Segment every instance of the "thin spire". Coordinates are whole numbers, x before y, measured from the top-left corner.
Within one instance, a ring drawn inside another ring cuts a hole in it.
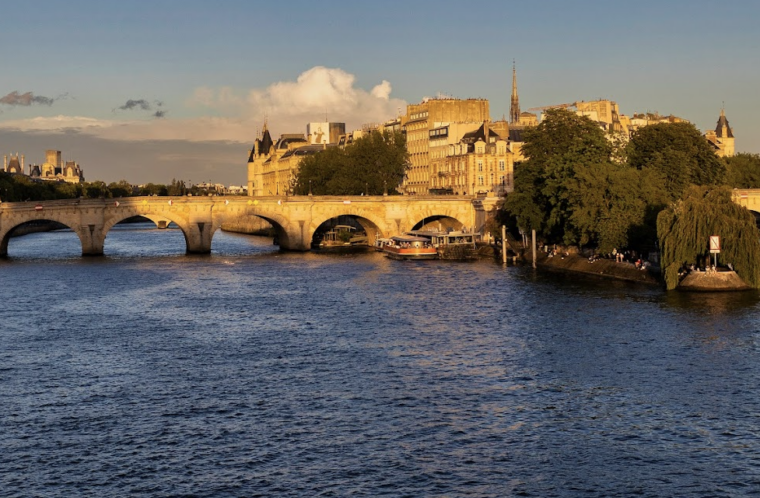
[[[512,92],[511,95],[510,116],[510,120],[511,124],[518,124],[520,117],[520,110],[518,93],[517,89],[516,68],[515,62],[513,58]]]

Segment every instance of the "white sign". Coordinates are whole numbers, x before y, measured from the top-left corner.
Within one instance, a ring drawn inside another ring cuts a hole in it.
[[[721,252],[720,243],[720,237],[716,235],[711,235],[709,241],[710,253],[713,254],[717,254]]]

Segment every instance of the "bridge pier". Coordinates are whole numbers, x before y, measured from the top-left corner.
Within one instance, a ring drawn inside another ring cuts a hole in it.
[[[103,233],[103,225],[90,224],[89,225],[81,226],[77,233],[80,239],[82,247],[82,256],[102,256],[104,253],[104,248],[105,236]]]
[[[186,244],[186,252],[189,254],[208,254],[211,252],[212,232],[212,222],[191,222],[188,227],[183,227],[183,231],[185,232]]]

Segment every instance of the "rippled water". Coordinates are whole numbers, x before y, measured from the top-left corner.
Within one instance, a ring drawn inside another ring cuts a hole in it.
[[[71,232],[37,234],[11,240],[8,259],[0,267],[0,496],[100,497],[105,496],[448,496],[498,497],[505,496],[742,496],[760,493],[760,366],[758,294],[669,294],[657,288],[501,267],[492,263],[392,262],[375,253],[345,256],[277,253],[270,240],[217,233],[211,257],[185,257],[181,232],[122,225],[107,237],[104,258],[81,258],[79,242]]]

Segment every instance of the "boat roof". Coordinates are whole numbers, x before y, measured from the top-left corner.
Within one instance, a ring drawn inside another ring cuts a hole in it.
[[[395,236],[391,238],[392,240],[400,242],[428,242],[428,239],[421,237],[412,236],[408,235],[405,235],[401,236]]]
[[[472,236],[475,234],[471,232],[466,233],[461,231],[453,231],[449,232],[435,231],[431,231],[414,230],[406,233],[413,236],[428,237],[426,238],[434,237],[455,236],[459,237],[464,236]]]

